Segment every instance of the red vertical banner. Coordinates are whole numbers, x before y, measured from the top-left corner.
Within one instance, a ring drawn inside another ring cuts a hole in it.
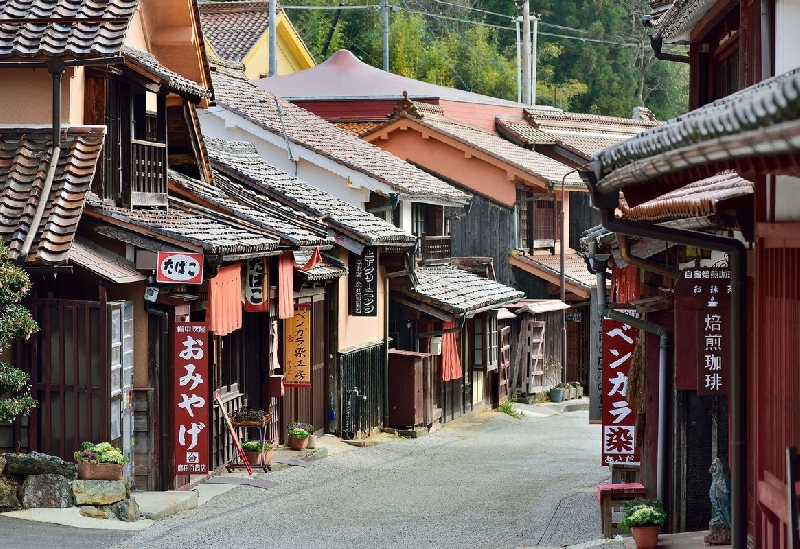
[[[242,291],[245,311],[252,312],[269,312],[269,283],[268,270],[269,266],[267,258],[260,257],[258,258],[252,258],[244,262],[243,268],[244,272],[242,278]]]
[[[208,335],[206,323],[175,323],[174,342],[174,373],[175,449],[176,469],[179,474],[203,474],[209,472],[209,448],[210,404],[206,398],[210,393],[208,382]]]
[[[601,416],[603,437],[602,442],[602,462],[604,466],[612,462],[630,462],[639,461],[638,451],[635,446],[635,435],[636,411],[627,401],[628,376],[636,343],[637,330],[631,326],[605,317],[602,321],[602,396],[601,400],[602,412]]]
[[[294,316],[285,320],[284,342],[285,387],[311,388],[311,303],[296,303],[294,307]]]

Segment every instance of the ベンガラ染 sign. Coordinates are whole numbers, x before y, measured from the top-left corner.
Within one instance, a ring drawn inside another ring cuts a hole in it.
[[[627,399],[628,378],[636,342],[637,331],[633,326],[608,318],[602,318],[602,391],[601,395],[602,449],[602,462],[604,466],[614,462],[638,462],[638,451],[635,445],[636,437],[636,411]]]

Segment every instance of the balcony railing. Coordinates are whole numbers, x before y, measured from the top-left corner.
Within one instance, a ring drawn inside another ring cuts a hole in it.
[[[451,236],[422,236],[421,238],[421,251],[422,255],[421,259],[423,264],[431,264],[448,262],[451,257]]]
[[[167,205],[167,149],[165,144],[146,141],[132,140],[131,145],[131,205]]]

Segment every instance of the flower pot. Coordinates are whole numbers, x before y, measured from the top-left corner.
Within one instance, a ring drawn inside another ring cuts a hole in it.
[[[566,400],[570,400],[576,398],[576,389],[571,387],[570,388],[565,390],[565,398]]]
[[[582,398],[584,394],[584,390],[582,386],[579,386],[577,389],[577,398]]]
[[[94,463],[87,461],[77,461],[76,466],[79,480],[106,480],[113,481],[122,479],[123,465],[108,463]]]
[[[288,436],[287,443],[289,447],[293,450],[301,450],[307,447],[308,441],[308,437],[303,438],[299,438],[291,436]]]
[[[309,434],[307,447],[310,449],[315,449],[316,447],[317,438],[316,435],[310,435]]]
[[[632,536],[638,549],[656,549],[658,542],[658,532],[661,526],[648,526],[632,527],[630,528]]]
[[[255,451],[244,451],[245,455],[249,464],[252,465],[259,465],[261,458],[261,452]]]
[[[261,458],[261,465],[270,464],[273,458],[273,450],[271,449],[262,453]]]
[[[550,391],[550,398],[551,402],[556,402],[554,403],[562,402],[564,395],[564,390],[561,388],[551,388]]]

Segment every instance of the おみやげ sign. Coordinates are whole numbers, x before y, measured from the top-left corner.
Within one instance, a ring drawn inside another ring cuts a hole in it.
[[[209,393],[208,378],[208,333],[206,323],[175,323],[174,328],[175,353],[174,360],[174,382],[175,449],[176,470],[178,474],[203,474],[209,471],[209,444],[210,408],[207,397]]]

